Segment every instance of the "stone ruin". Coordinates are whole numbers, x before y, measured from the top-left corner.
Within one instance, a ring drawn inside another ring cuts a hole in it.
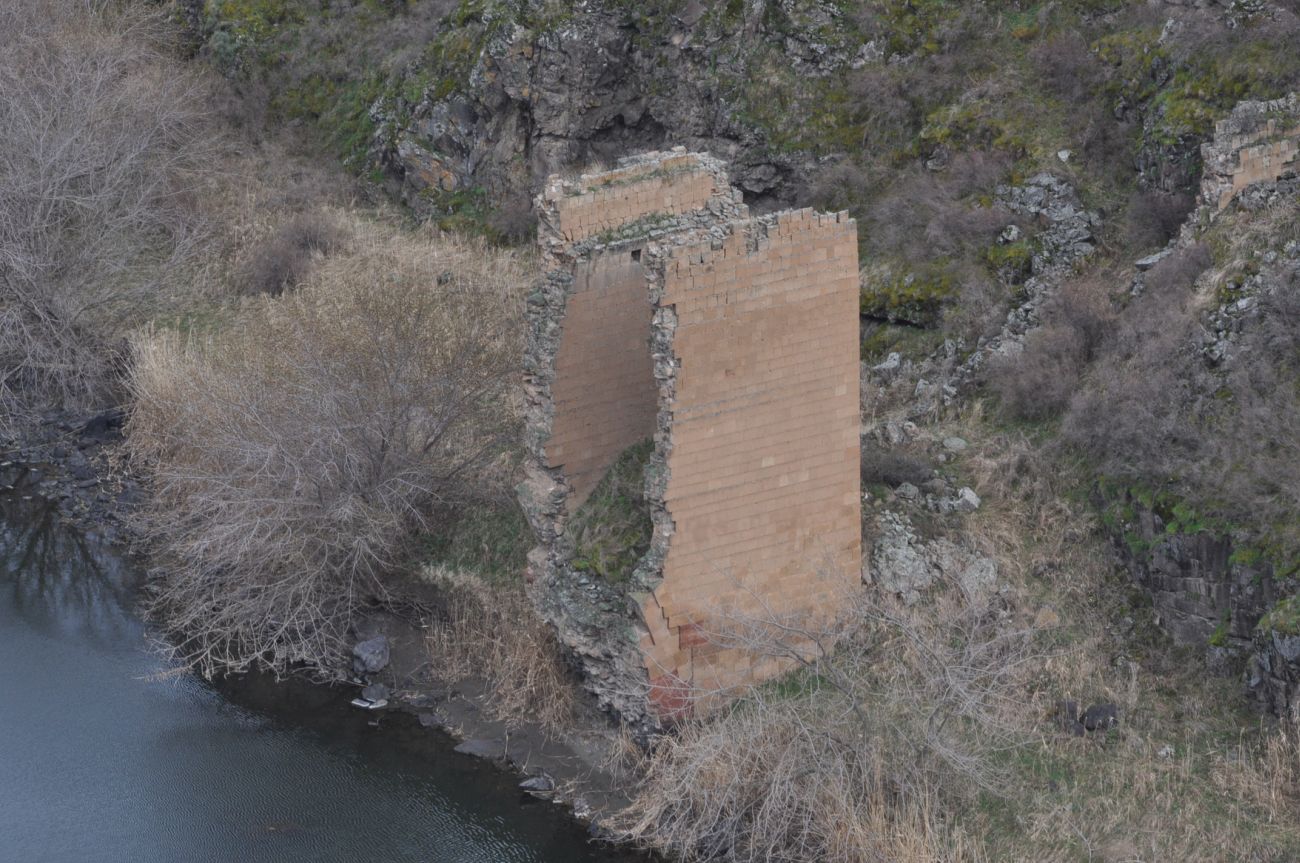
[[[615,169],[568,180],[551,176],[538,200],[543,278],[528,300],[529,338],[525,367],[527,464],[519,497],[541,544],[530,554],[528,580],[535,601],[583,669],[584,679],[604,707],[646,731],[695,708],[724,701],[729,690],[782,674],[789,664],[741,645],[737,632],[755,621],[793,620],[815,627],[860,579],[861,537],[857,234],[849,215],[801,209],[752,217],[718,159],[678,149],[623,159]],[[653,529],[648,549],[625,579],[608,579],[575,565],[566,524],[622,453],[651,438],[654,446],[645,469],[645,496]]]
[[[1217,123],[1213,139],[1201,146],[1203,170],[1199,204],[1213,214],[1226,207],[1240,192],[1257,183],[1271,183],[1283,177],[1300,173],[1300,94],[1292,93],[1282,98],[1266,101],[1246,101],[1239,103],[1227,117]]]

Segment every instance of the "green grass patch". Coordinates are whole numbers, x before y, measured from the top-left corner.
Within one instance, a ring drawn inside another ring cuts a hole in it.
[[[1257,629],[1261,631],[1271,631],[1282,635],[1291,636],[1300,635],[1300,594],[1295,594],[1280,601],[1257,623]]]
[[[526,565],[527,553],[536,542],[523,511],[512,501],[504,501],[497,504],[484,504],[467,507],[445,516],[442,529],[423,535],[420,550],[424,562],[454,570],[473,573],[489,581],[504,582],[518,581]]]
[[[572,566],[576,570],[593,574],[617,583],[625,583],[649,547],[653,529],[648,501],[645,496],[645,467],[654,450],[653,440],[647,439],[624,451],[570,520],[568,532],[573,542]]]

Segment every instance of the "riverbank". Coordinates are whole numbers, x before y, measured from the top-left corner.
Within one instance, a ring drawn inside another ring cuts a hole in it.
[[[95,413],[49,410],[0,443],[0,469],[22,471],[24,489],[53,503],[60,517],[80,530],[129,549],[139,537],[129,518],[129,512],[143,500],[143,490],[119,446],[122,441],[123,412],[117,409]],[[15,481],[5,482],[6,490],[14,491]]]
[[[369,717],[382,723],[395,714],[409,715],[426,733],[447,735],[457,743],[457,752],[489,762],[517,778],[523,792],[553,803],[561,811],[581,823],[594,839],[611,840],[601,820],[626,805],[629,797],[612,767],[624,742],[606,717],[581,700],[567,729],[559,734],[535,721],[507,723],[493,716],[491,689],[484,680],[470,678],[453,682],[439,679],[426,643],[439,600],[435,588],[411,579],[407,591],[395,593],[391,609],[374,609],[356,622],[354,634],[357,643],[383,638],[389,658],[381,668],[369,673],[346,669],[303,669],[301,677],[323,690],[357,696],[367,687],[378,685],[389,704]],[[121,411],[89,414],[50,410],[20,438],[6,441],[3,485],[26,497],[40,496],[51,503],[65,524],[145,563],[150,553],[131,513],[145,501],[149,490],[133,473],[123,446]]]
[[[0,835],[5,836],[5,858],[45,861],[100,860],[278,863],[375,860],[409,863],[627,863],[640,858],[591,844],[584,829],[520,793],[509,775],[453,750],[454,742],[399,711],[378,717],[350,707],[346,689],[252,674],[210,683],[175,670],[150,646],[155,633],[131,611],[145,572],[103,540],[77,531],[17,476],[5,474],[14,491],[0,492],[0,656],[0,691],[21,696],[0,700]]]

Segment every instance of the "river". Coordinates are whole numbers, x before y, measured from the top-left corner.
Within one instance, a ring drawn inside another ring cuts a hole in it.
[[[400,715],[387,714],[373,727],[374,715],[348,707],[348,694],[303,683],[284,685],[254,676],[213,686],[189,675],[167,675],[167,662],[151,646],[149,630],[131,610],[143,575],[130,559],[58,522],[53,508],[19,491],[0,495],[0,860],[27,863],[312,861],[469,863],[627,861],[631,856],[591,845],[583,829],[553,805],[520,797],[515,778],[452,750],[453,741]]]

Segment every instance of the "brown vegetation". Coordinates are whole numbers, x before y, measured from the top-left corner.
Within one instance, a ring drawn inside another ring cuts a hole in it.
[[[282,225],[256,249],[249,264],[243,287],[246,293],[277,296],[287,289],[295,288],[305,277],[314,255],[323,255],[335,250],[341,241],[341,229],[332,221],[327,213],[316,211],[299,215]]]
[[[169,574],[160,582],[155,607],[181,638],[180,657],[207,675],[260,663],[281,670],[294,663],[326,664],[338,658],[355,604],[386,591],[383,577],[397,565],[412,535],[434,508],[474,500],[492,480],[516,427],[510,382],[520,348],[517,314],[525,275],[521,260],[465,241],[358,223],[346,251],[321,261],[296,292],[247,304],[235,324],[201,341],[164,333],[137,340],[132,388],[136,403],[128,428],[132,453],[147,467],[154,489],[146,525],[170,557]]]
[[[799,668],[786,681],[750,689],[726,714],[687,725],[678,736],[664,740],[649,759],[645,782],[622,826],[627,834],[693,860],[723,856],[740,861],[982,860],[978,845],[940,814],[984,793],[1000,793],[1007,779],[997,754],[1025,741],[1016,719],[1019,691],[1039,661],[1035,629],[1008,614],[997,596],[977,596],[952,582],[923,607],[911,607],[870,591],[844,597],[842,618],[816,632],[797,620],[734,620],[712,640],[787,661]]]
[[[0,421],[9,422],[50,403],[93,408],[112,398],[123,336],[158,311],[170,295],[159,287],[176,264],[192,253],[200,227],[191,196],[203,168],[211,131],[204,119],[204,84],[171,55],[160,15],[139,4],[73,3],[56,0],[15,0],[0,7],[0,369]]]
[[[511,726],[536,722],[548,731],[559,732],[571,728],[577,703],[575,679],[552,628],[542,620],[518,583],[489,585],[478,578],[437,567],[427,567],[421,577],[438,590],[438,613],[431,622],[428,643],[432,672],[436,679],[454,683],[473,677],[487,681],[490,708],[495,718]]]
[[[1108,335],[1116,313],[1107,294],[1113,279],[1110,273],[1100,273],[1066,282],[1042,311],[1042,324],[1029,333],[1021,353],[995,363],[990,373],[990,384],[999,397],[1002,409],[1017,419],[1038,420],[1057,415],[1066,408],[1079,388],[1082,376]]]

